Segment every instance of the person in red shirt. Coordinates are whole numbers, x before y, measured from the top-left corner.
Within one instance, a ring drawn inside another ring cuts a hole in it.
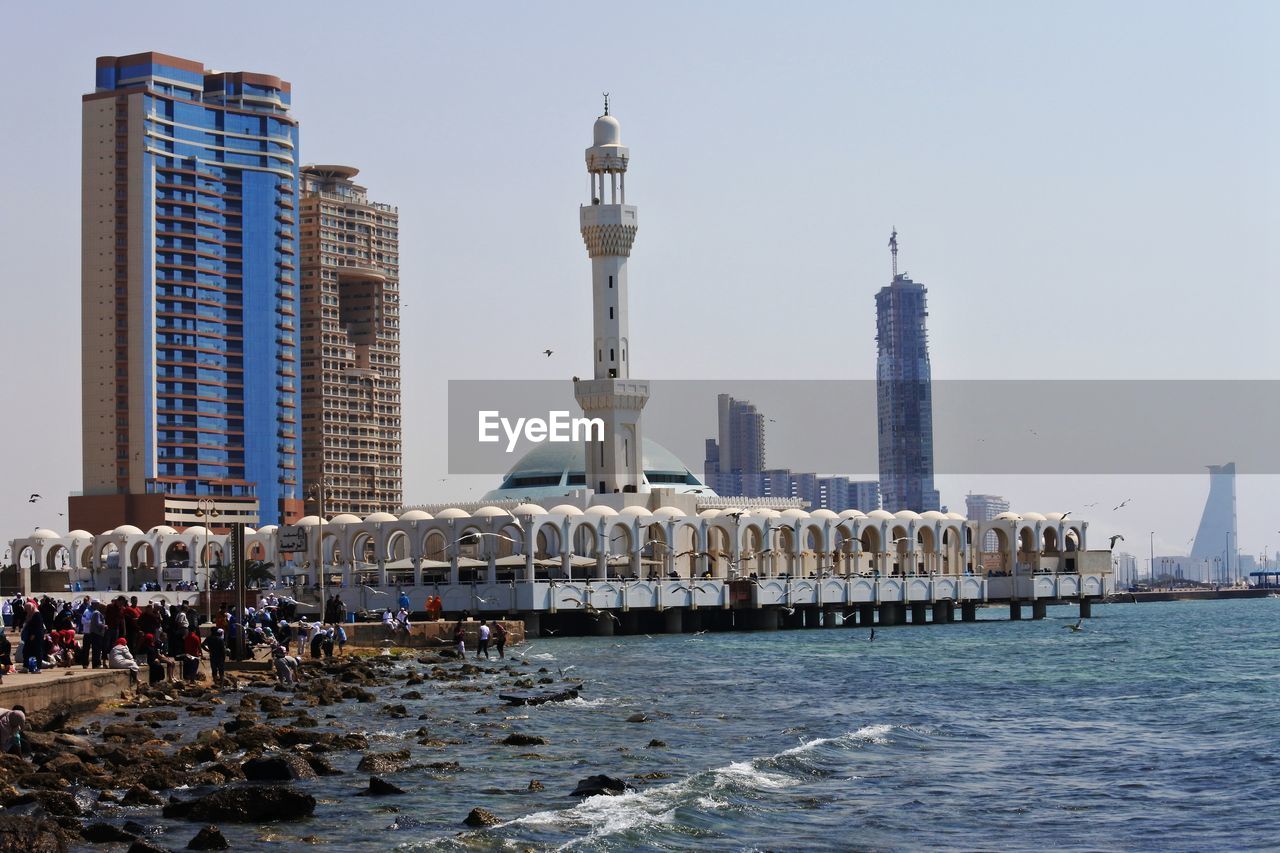
[[[184,641],[183,672],[183,679],[189,681],[196,681],[198,674],[200,661],[202,657],[201,639],[197,630],[189,630],[185,636]]]

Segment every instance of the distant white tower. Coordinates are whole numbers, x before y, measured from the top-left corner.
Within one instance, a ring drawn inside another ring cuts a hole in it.
[[[607,94],[604,114],[596,120],[593,131],[594,145],[586,150],[586,163],[591,180],[590,203],[580,207],[580,229],[592,263],[593,289],[594,379],[575,382],[575,397],[588,418],[600,418],[605,426],[603,441],[587,441],[586,450],[587,485],[599,494],[640,491],[645,488],[642,476],[641,412],[649,396],[648,382],[629,378],[630,345],[627,318],[627,263],[637,230],[637,208],[625,203],[625,177],[630,151],[620,143],[620,123],[609,114]]]

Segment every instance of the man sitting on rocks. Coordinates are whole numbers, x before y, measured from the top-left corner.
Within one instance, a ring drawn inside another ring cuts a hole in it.
[[[108,654],[108,669],[124,669],[130,671],[130,684],[136,684],[139,667],[128,646],[126,638],[120,636]]]
[[[12,710],[0,709],[0,754],[7,754],[11,753],[21,755],[21,731],[25,723],[25,707],[16,704]]]

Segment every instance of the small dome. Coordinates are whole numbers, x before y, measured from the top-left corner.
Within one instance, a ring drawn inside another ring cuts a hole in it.
[[[948,517],[939,511],[929,510],[920,515],[920,519],[935,521],[940,520],[944,520]]]
[[[258,528],[257,533],[260,535],[274,534],[279,529],[277,525],[269,524]]]
[[[209,532],[205,527],[198,525],[185,528],[182,534],[185,537],[202,537],[209,534]]]
[[[178,532],[176,529],[168,525],[158,525],[148,530],[148,535],[172,535]]]
[[[815,519],[834,520],[840,518],[837,514],[829,509],[824,508],[820,508],[810,512],[810,517]]]
[[[867,517],[871,519],[882,520],[892,520],[896,517],[886,510],[881,509],[877,509],[867,514]]]
[[[546,509],[536,504],[530,503],[521,503],[512,510],[513,515],[530,516],[543,515],[547,513]]]
[[[779,511],[769,508],[757,508],[751,511],[751,515],[757,518],[777,518],[782,515]]]
[[[698,517],[703,518],[715,518],[721,514],[721,510],[712,508],[710,509],[703,510],[698,513]]]
[[[966,521],[967,517],[961,513],[955,512],[946,512],[946,518],[951,520],[962,521]]]
[[[662,506],[653,512],[654,517],[666,520],[686,517],[686,513],[678,508],[670,506]]]
[[[67,535],[67,538],[80,539],[92,538],[92,534],[87,531],[80,529],[70,531]]]
[[[806,519],[810,517],[809,513],[803,510],[796,508],[792,508],[781,512],[781,517],[785,519]]]
[[[55,531],[45,528],[39,528],[34,531],[29,538],[32,539],[53,539],[62,538]]]
[[[562,504],[552,507],[548,512],[548,514],[568,516],[580,516],[584,514],[581,509],[575,506],[568,504]]]
[[[619,511],[618,516],[649,518],[654,514],[642,506],[628,506]]]
[[[620,124],[614,116],[608,115],[603,115],[596,120],[593,129],[593,146],[620,145]]]
[[[394,522],[400,520],[395,516],[386,512],[375,512],[363,519],[367,522]]]
[[[135,526],[126,524],[125,525],[121,525],[114,529],[113,533],[123,535],[143,535],[142,531]]]
[[[1061,521],[1067,513],[1055,512],[1050,513],[1046,514],[1046,519],[1054,521]]]
[[[471,516],[465,511],[455,507],[451,507],[443,510],[436,514],[436,518],[442,520],[469,518]]]
[[[585,510],[585,515],[600,517],[610,517],[617,516],[618,512],[610,507],[603,505],[594,505]]]
[[[400,516],[399,520],[406,521],[432,520],[433,516],[425,511],[416,509],[407,511]]]
[[[850,519],[863,518],[867,517],[865,513],[855,509],[847,509],[838,514],[841,519]]]
[[[902,510],[894,514],[894,518],[902,520],[920,520],[921,516],[917,513],[911,510]]]
[[[335,516],[327,522],[331,524],[359,524],[362,520],[357,516],[348,513],[344,513]]]
[[[1005,512],[996,516],[995,520],[1020,521],[1020,517],[1017,513],[1011,512]]]
[[[1045,516],[1039,513],[1033,512],[1022,514],[1022,520],[1027,521],[1043,521],[1047,520]]]

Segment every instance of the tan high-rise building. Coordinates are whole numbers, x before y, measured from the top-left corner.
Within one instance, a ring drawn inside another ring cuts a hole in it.
[[[300,202],[302,452],[304,494],[311,495],[323,486],[325,514],[350,513],[362,516],[379,511],[394,512],[402,503],[402,465],[400,376],[398,211],[390,205],[370,201],[365,187],[352,183],[359,170],[348,166],[318,165],[302,167]]]

